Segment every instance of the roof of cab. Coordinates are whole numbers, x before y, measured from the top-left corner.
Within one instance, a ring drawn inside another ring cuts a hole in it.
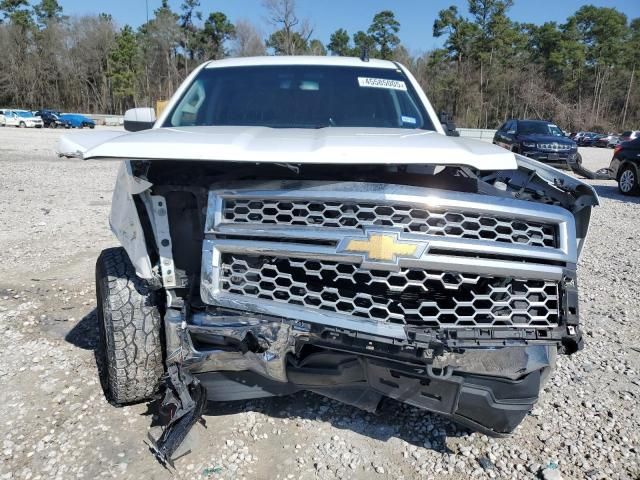
[[[245,57],[227,58],[219,60],[212,60],[205,65],[205,68],[238,67],[253,66],[286,65],[312,65],[333,66],[356,67],[366,67],[388,69],[397,69],[398,67],[396,63],[387,60],[373,59],[366,61],[356,57],[330,56],[258,56],[256,57]]]

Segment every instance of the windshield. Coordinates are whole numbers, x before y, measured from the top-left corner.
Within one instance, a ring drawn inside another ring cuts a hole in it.
[[[529,122],[523,121],[518,123],[518,134],[528,135],[530,134],[549,135],[561,137],[564,137],[562,130],[554,124],[539,122]]]
[[[275,128],[373,127],[401,128],[435,130],[425,110],[408,80],[400,70],[391,69],[324,66],[253,66],[203,69],[168,117],[164,126],[263,126]]]
[[[34,115],[29,112],[19,111],[17,112],[16,112],[18,116],[23,117],[27,117],[25,118],[31,117]]]

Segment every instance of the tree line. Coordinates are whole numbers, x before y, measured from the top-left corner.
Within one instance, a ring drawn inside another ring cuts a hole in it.
[[[248,20],[231,21],[222,11],[203,13],[200,0],[184,0],[177,12],[164,0],[148,21],[136,29],[126,25],[118,28],[110,14],[76,17],[66,16],[57,0],[41,0],[33,6],[28,0],[0,0],[0,106],[120,114],[129,107],[154,105],[156,100],[168,99],[185,77],[203,61],[231,56],[274,55],[360,55],[365,49],[369,57],[400,61],[411,69],[437,110],[449,112],[461,127],[494,128],[508,118],[538,118],[554,120],[566,129],[617,130],[640,128],[640,91],[637,80],[640,55],[640,18],[631,19],[614,8],[582,6],[563,23],[547,22],[541,25],[516,22],[508,16],[513,0],[469,0],[465,13],[452,6],[439,12],[433,26],[433,36],[442,38],[443,47],[416,55],[409,52],[400,39],[401,26],[392,11],[377,12],[364,29],[351,33],[340,27],[324,42],[314,36],[313,23],[298,14],[295,0],[263,0],[267,32]]]

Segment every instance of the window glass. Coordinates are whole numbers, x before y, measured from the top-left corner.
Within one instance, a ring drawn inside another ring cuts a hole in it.
[[[257,66],[253,67],[230,67],[203,69],[169,115],[165,126],[263,126],[277,128],[369,127],[380,127],[435,130],[429,118],[409,81],[401,71],[392,69],[362,68],[327,66]]]
[[[527,135],[550,135],[555,136],[562,137],[565,135],[560,128],[554,124],[542,122],[532,121],[520,121],[518,125],[518,134]]]

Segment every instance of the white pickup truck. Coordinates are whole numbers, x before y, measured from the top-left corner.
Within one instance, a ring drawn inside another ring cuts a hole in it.
[[[105,250],[97,261],[96,276],[104,391],[113,402],[122,404],[149,399],[164,385],[164,405],[173,413],[169,424],[154,446],[160,459],[168,462],[191,424],[199,418],[205,402],[252,398],[309,390],[372,411],[388,396],[496,436],[511,432],[532,408],[558,354],[572,354],[581,348],[576,264],[587,234],[591,208],[599,203],[593,188],[555,169],[487,143],[446,136],[436,114],[413,75],[397,62],[338,57],[263,57],[211,61],[198,68],[186,80],[157,120],[149,108],[127,112],[125,126],[136,133],[100,131],[63,137],[59,153],[95,161],[122,161],[113,197],[110,226],[123,247]]]

